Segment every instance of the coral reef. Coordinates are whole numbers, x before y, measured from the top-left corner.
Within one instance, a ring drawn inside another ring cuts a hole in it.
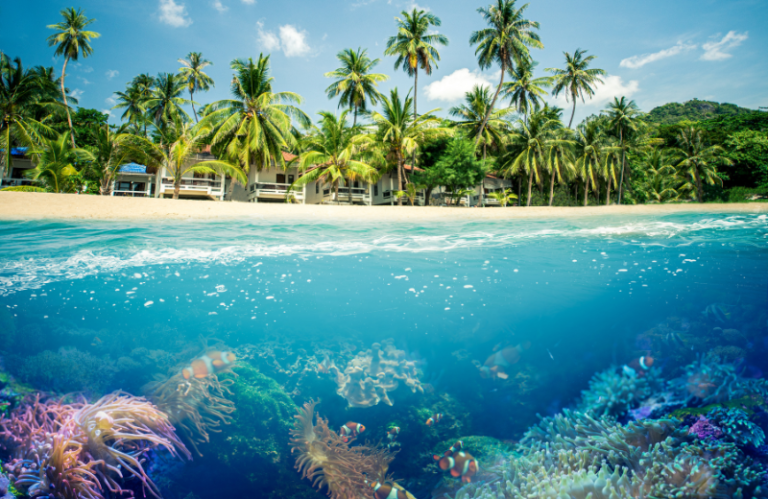
[[[732,408],[715,408],[707,414],[707,419],[709,420],[721,430],[723,438],[728,441],[734,442],[738,446],[746,446],[759,447],[765,443],[765,434],[761,428],[750,421],[747,414],[743,410]]]
[[[297,452],[296,467],[302,477],[312,480],[314,486],[327,487],[329,496],[333,499],[368,496],[371,492],[365,480],[384,482],[388,480],[387,473],[388,467],[394,456],[384,446],[367,444],[352,446],[329,428],[327,421],[318,415],[316,425],[314,410],[317,402],[310,401],[297,411],[294,428],[290,430],[292,451]]]
[[[198,445],[210,442],[210,433],[221,431],[221,425],[230,423],[232,419],[231,415],[235,410],[235,404],[227,398],[231,395],[230,387],[235,382],[231,379],[220,380],[216,375],[200,378],[192,378],[186,381],[181,374],[176,374],[162,383],[151,383],[144,388],[144,392],[148,399],[168,415],[172,424],[181,431],[186,440],[194,449],[198,455],[202,455]]]
[[[709,356],[702,356],[701,358],[685,367],[683,376],[670,380],[669,386],[678,396],[686,401],[686,405],[706,405],[725,402],[736,399],[755,396],[765,400],[768,396],[768,381],[761,379],[749,379],[740,377],[733,365],[721,363],[717,358]]]
[[[578,410],[596,416],[606,416],[620,417],[639,406],[641,402],[645,400],[661,387],[662,382],[659,377],[659,371],[655,368],[650,370],[645,376],[629,376],[615,366],[596,374],[590,381],[588,390],[583,391]]]
[[[723,436],[722,429],[717,426],[705,416],[699,416],[695,423],[688,428],[688,435],[695,435],[700,439],[718,439]]]
[[[64,403],[60,400],[44,400],[38,395],[0,419],[0,437],[3,446],[14,458],[6,467],[15,486],[31,496],[50,494],[65,499],[102,499],[109,493],[118,495],[133,492],[125,487],[125,481],[130,477],[136,478],[141,485],[141,489],[159,497],[157,489],[144,470],[142,463],[145,453],[152,449],[163,448],[174,456],[192,457],[175,434],[167,416],[146,400],[117,392],[106,396],[91,405],[82,402]]]
[[[418,378],[416,363],[405,358],[405,352],[395,348],[391,341],[385,340],[382,344],[374,343],[371,349],[360,353],[348,363],[343,372],[336,366],[332,365],[327,368],[333,373],[338,387],[337,393],[348,401],[350,407],[357,407],[362,408],[371,407],[381,402],[390,406],[394,404],[387,394],[397,389],[402,381],[414,393],[424,391]]]
[[[15,499],[15,494],[13,493],[12,486],[10,482],[9,478],[0,472],[0,499]]]
[[[23,358],[15,370],[22,381],[42,389],[63,393],[78,391],[87,392],[99,396],[110,387],[115,375],[118,371],[113,360],[106,356],[102,358],[74,348],[61,348],[57,353],[47,350],[32,356]]]

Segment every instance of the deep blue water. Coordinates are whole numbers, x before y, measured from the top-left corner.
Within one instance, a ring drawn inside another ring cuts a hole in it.
[[[420,363],[423,383],[431,383],[437,392],[469,397],[482,394],[485,407],[474,415],[475,432],[513,440],[541,413],[552,413],[573,402],[594,373],[612,364],[621,365],[643,350],[640,334],[673,316],[683,324],[700,319],[708,304],[719,303],[745,310],[766,309],[768,298],[768,217],[760,214],[709,214],[441,224],[304,224],[260,221],[115,223],[99,222],[0,222],[0,309],[0,328],[13,322],[17,339],[12,352],[4,352],[9,369],[19,371],[25,359],[47,350],[65,354],[73,348],[110,363],[152,351],[176,353],[209,337],[235,349],[273,341],[334,350],[351,343],[362,349],[388,338]],[[522,389],[482,379],[471,361],[483,362],[497,347],[526,344],[520,359],[535,393],[521,402]],[[145,361],[140,375],[130,370],[114,372],[104,389],[136,390],[154,374],[164,374],[168,366]],[[743,363],[765,371],[766,342],[751,342]],[[394,405],[415,403],[412,394],[404,386],[391,394]],[[325,413],[342,419],[343,398],[325,408]],[[691,358],[702,353],[693,341],[682,346]],[[54,382],[39,389],[66,389]],[[314,393],[300,393],[298,403]]]

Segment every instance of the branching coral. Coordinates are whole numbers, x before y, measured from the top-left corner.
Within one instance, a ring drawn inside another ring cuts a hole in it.
[[[371,491],[365,480],[383,482],[388,479],[387,472],[390,463],[394,457],[386,448],[380,445],[357,445],[352,447],[336,433],[329,429],[327,420],[317,416],[317,424],[312,423],[315,418],[314,411],[317,402],[311,401],[298,410],[294,427],[290,432],[292,450],[299,453],[296,462],[296,468],[304,478],[312,480],[314,486],[327,487],[329,496],[333,499],[341,499],[368,496]]]
[[[334,364],[328,368],[335,376],[335,380],[338,386],[337,393],[348,401],[350,407],[372,407],[382,401],[389,406],[393,404],[387,393],[397,389],[401,381],[409,387],[413,393],[424,391],[418,378],[416,363],[405,358],[405,352],[395,348],[391,341],[383,341],[384,349],[380,343],[374,343],[371,349],[360,353],[348,363],[343,373]]]
[[[220,380],[215,374],[204,378],[192,378],[186,381],[180,373],[162,383],[149,385],[145,389],[145,393],[149,399],[163,411],[169,415],[171,423],[181,430],[183,434],[198,454],[201,455],[198,445],[210,442],[210,432],[219,432],[222,424],[229,424],[232,419],[231,415],[235,410],[235,404],[227,397],[233,395],[229,389],[235,381],[231,379]]]
[[[588,390],[583,391],[579,410],[597,416],[607,415],[616,417],[620,417],[639,405],[641,401],[646,399],[661,386],[658,369],[652,369],[644,376],[630,376],[613,367],[595,375],[590,381]]]

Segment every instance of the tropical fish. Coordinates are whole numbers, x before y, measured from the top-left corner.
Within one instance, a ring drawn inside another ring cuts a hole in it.
[[[231,352],[212,351],[192,361],[190,365],[182,370],[183,377],[188,380],[192,377],[199,378],[203,378],[230,368],[232,364],[236,361],[236,356]]]
[[[723,323],[730,321],[731,317],[731,313],[729,310],[728,305],[720,303],[715,303],[707,306],[702,313],[706,317],[711,317],[717,320],[718,322]]]
[[[101,339],[97,336],[95,336],[91,344],[91,346],[97,346],[103,343]]]
[[[392,427],[387,433],[387,439],[391,441],[395,439],[396,439],[400,432],[400,428],[398,427]]]
[[[361,424],[353,422],[348,422],[340,428],[339,432],[342,437],[343,442],[347,442],[351,439],[355,438],[361,433],[365,431],[365,426]]]
[[[434,454],[433,458],[437,461],[441,470],[446,471],[450,470],[450,475],[456,478],[461,477],[461,481],[467,483],[471,482],[471,477],[475,475],[479,470],[479,465],[476,459],[468,453],[461,451],[441,457]]]
[[[463,449],[463,443],[460,439],[450,447],[449,450],[444,453],[444,456],[449,456]]]
[[[369,485],[373,490],[373,499],[415,499],[415,497],[401,486],[399,484],[391,482],[386,482],[382,483],[378,481],[374,482],[369,482],[366,479],[365,483]]]
[[[670,345],[676,347],[683,349],[687,346],[686,345],[679,333],[675,331],[670,331],[665,334],[664,339],[665,342]]]
[[[437,413],[427,419],[426,424],[426,425],[431,427],[432,426],[438,423],[442,420],[443,416],[443,414],[441,413]]]
[[[642,356],[633,360],[629,363],[624,365],[622,368],[624,374],[630,377],[643,377],[650,370],[655,360],[649,356]]]
[[[482,378],[495,378],[508,379],[508,375],[506,371],[513,365],[519,362],[522,351],[529,348],[530,344],[528,341],[526,344],[513,347],[508,347],[498,351],[489,356],[481,367],[477,362],[476,364],[480,370]]]

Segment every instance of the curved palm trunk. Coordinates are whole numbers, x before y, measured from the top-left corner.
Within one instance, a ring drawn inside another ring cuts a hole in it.
[[[701,177],[696,164],[694,164],[693,170],[696,183],[697,195],[697,203],[703,203],[703,185],[701,179]]]
[[[228,201],[233,201],[233,193],[235,181],[234,177],[230,177],[230,183],[228,187],[226,196]],[[222,175],[223,180],[226,181],[226,176]]]
[[[584,207],[588,206],[588,198],[589,182],[590,180],[588,176],[585,181],[584,199],[583,204]]]
[[[479,201],[481,207],[485,207],[485,194],[484,183],[486,176],[483,172],[483,178],[481,183],[481,187]],[[483,151],[483,162],[484,172],[485,172],[487,152],[487,144],[484,144]]]
[[[522,176],[518,176],[518,197],[517,204],[519,207],[521,203],[522,189]]]
[[[600,196],[600,188],[599,179],[596,183],[595,181],[596,193],[596,205],[599,205],[600,203],[599,194]]]
[[[177,179],[174,183],[174,188],[173,199],[175,200],[179,199],[181,181]]]
[[[414,74],[414,123],[418,117],[417,109],[418,75],[418,66],[416,66]],[[411,158],[411,164],[412,168],[415,168],[415,159],[416,151],[414,148]],[[406,182],[408,181],[406,176]]]
[[[427,187],[425,191],[425,195],[424,204],[423,206],[429,206],[430,204],[431,196],[432,190],[433,192],[433,187]]]
[[[102,179],[100,183],[100,195],[105,196],[107,196],[111,194],[112,188],[111,190],[112,179],[111,177],[107,177],[103,179]]]
[[[66,95],[65,86],[65,79],[67,64],[68,66],[69,57],[65,57],[65,60],[63,66],[61,78],[61,90],[66,111],[71,137],[71,143],[73,148],[76,147],[75,143],[73,126],[72,122],[69,108]]]
[[[622,167],[621,171],[620,182],[618,190],[618,204],[621,205],[622,201],[622,192],[624,175],[625,165],[625,151],[623,141],[623,131],[624,130],[620,129],[620,143],[622,147]]]
[[[194,91],[190,90],[190,99],[192,108],[196,123],[199,123],[198,116],[196,113],[196,111],[193,100],[193,92]]]
[[[352,189],[353,184],[351,178],[347,179],[348,197],[348,201],[349,205],[352,205]]]
[[[527,203],[527,207],[531,206],[532,183],[533,179],[533,174],[534,172],[532,167],[529,174],[528,184]]]
[[[12,123],[8,122],[6,128],[6,147],[4,152],[5,166],[5,174],[10,176],[11,170],[11,133],[10,135],[11,128],[11,124]],[[3,178],[0,176],[0,180]]]
[[[610,206],[610,195],[611,191],[612,177],[609,172],[608,179],[607,187],[606,202],[606,206]]]
[[[403,191],[403,159],[401,154],[398,150],[397,156],[397,160],[398,166],[397,164],[398,174],[398,190]],[[398,197],[398,206],[402,206],[402,197]]]
[[[340,205],[339,192],[339,182],[337,179],[334,184],[335,196],[335,198],[337,205]]]
[[[574,93],[573,98],[573,103],[572,114],[570,119],[568,129],[572,128],[572,125],[575,114],[576,104],[576,99],[577,97]]]
[[[494,97],[484,117],[475,142],[475,147],[477,147],[491,113],[492,113],[494,107],[501,89],[503,85],[505,72],[506,72],[506,67],[505,63],[502,63],[501,70],[501,75],[500,82],[494,95]]]
[[[555,178],[555,172],[553,167],[553,171],[551,176],[550,189],[549,202],[549,206],[551,207],[553,203],[554,188]]]

